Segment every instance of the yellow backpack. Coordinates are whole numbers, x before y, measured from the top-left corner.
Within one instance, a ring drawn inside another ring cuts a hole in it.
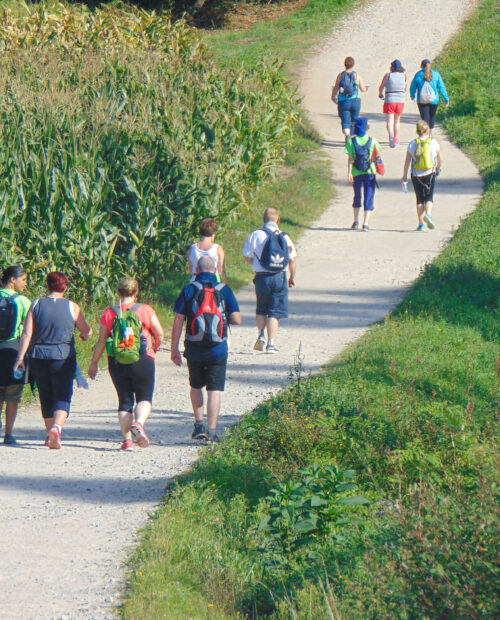
[[[417,144],[417,148],[415,152],[414,159],[414,163],[413,167],[417,170],[422,171],[434,169],[434,163],[431,156],[431,142],[432,138],[429,137],[422,140],[418,138],[416,140]]]

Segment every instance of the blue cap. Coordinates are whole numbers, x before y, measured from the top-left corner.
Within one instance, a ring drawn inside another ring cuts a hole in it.
[[[402,64],[400,60],[399,59],[395,59],[391,64],[391,68],[394,70],[398,70],[398,69],[402,68]]]
[[[427,64],[431,64],[431,61],[429,59],[425,59],[423,60],[422,60],[421,64],[421,68],[424,69]]]
[[[354,134],[357,136],[361,137],[365,135],[368,128],[368,121],[365,117],[360,117],[356,120],[354,128]]]

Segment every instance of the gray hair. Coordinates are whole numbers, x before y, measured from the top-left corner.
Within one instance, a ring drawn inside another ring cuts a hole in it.
[[[209,256],[202,256],[197,263],[197,273],[207,272],[214,273],[216,272],[216,266],[214,260]]]

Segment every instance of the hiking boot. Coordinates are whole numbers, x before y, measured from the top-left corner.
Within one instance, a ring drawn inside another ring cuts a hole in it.
[[[354,221],[351,227],[352,230],[358,230],[359,228],[359,223],[358,221]]]
[[[61,449],[61,432],[54,426],[49,430],[48,437],[48,447],[51,449]]]
[[[280,350],[273,344],[268,344],[266,348],[266,353],[269,354],[273,354],[278,352]]]
[[[123,442],[120,449],[123,451],[133,451],[134,448],[132,439],[127,439],[123,441]]]
[[[207,433],[205,425],[202,421],[196,421],[194,424],[194,429],[192,435],[191,434],[192,439],[200,440],[203,439],[207,439]]]
[[[370,230],[369,226],[365,224],[364,224],[362,229],[364,233],[365,232],[369,232]]]
[[[426,227],[424,223],[422,223],[418,225],[417,230],[418,231],[422,232],[426,231]]]
[[[144,430],[143,426],[138,422],[134,422],[131,426],[131,430],[132,434],[136,441],[136,442],[140,448],[145,448],[149,447],[150,443],[149,439],[147,435]]]
[[[435,227],[433,220],[431,216],[431,215],[426,213],[423,218],[429,229],[434,229]]]
[[[17,445],[17,442],[14,436],[10,434],[6,434],[4,437],[4,444],[7,445]]]
[[[216,429],[209,429],[207,435],[207,444],[211,444],[218,443],[222,440],[221,439],[217,434]]]
[[[266,341],[264,337],[260,336],[259,336],[254,345],[254,350],[259,351],[263,351],[265,346]]]

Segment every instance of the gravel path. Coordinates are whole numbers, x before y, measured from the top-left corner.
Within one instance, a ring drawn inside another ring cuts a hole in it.
[[[397,4],[392,0],[377,0],[344,21],[301,70],[300,82],[305,104],[331,158],[337,191],[331,206],[298,242],[298,285],[291,295],[291,317],[279,332],[280,353],[271,357],[250,350],[256,334],[253,324],[254,296],[250,286],[239,293],[245,325],[233,330],[227,390],[223,403],[223,424],[233,424],[238,417],[285,383],[300,345],[306,370],[314,372],[395,306],[424,264],[439,252],[462,217],[474,209],[483,188],[475,166],[437,130],[444,154],[443,174],[438,183],[435,215],[436,231],[417,234],[413,194],[403,195],[399,186],[406,144],[412,138],[417,109],[413,103],[407,103],[400,148],[389,150],[377,87],[391,60],[400,57],[411,78],[423,57],[434,57],[457,28],[472,4],[461,0],[400,0]],[[61,451],[50,451],[42,445],[44,435],[38,410],[23,410],[15,431],[21,443],[19,448],[0,447],[0,558],[0,617],[26,619],[66,618],[70,619],[111,618],[123,588],[124,564],[136,542],[136,531],[147,522],[149,512],[159,504],[167,482],[194,462],[199,452],[189,439],[192,425],[185,368],[179,369],[170,364],[167,349],[159,354],[154,412],[147,427],[153,443],[149,450],[121,453],[114,391],[105,372],[88,393],[78,390]],[[363,99],[363,112],[370,120],[371,132],[381,143],[388,173],[381,182],[370,234],[350,231],[352,192],[346,181],[346,164],[335,106],[329,101],[331,84],[346,55],[355,56],[357,68],[371,88]]]

